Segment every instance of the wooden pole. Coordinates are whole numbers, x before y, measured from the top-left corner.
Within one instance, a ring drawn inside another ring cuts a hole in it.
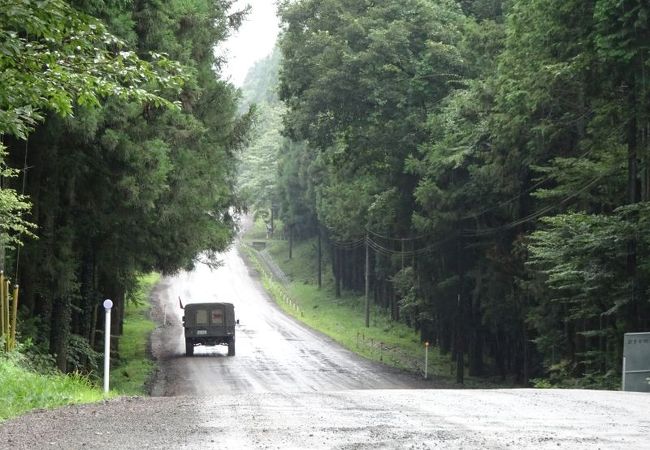
[[[16,337],[17,317],[18,309],[19,289],[19,285],[15,285],[13,293],[13,300],[12,304],[13,308],[11,319],[11,331],[10,350],[15,349],[16,345]]]
[[[322,243],[321,228],[319,224],[318,229],[318,265],[317,263],[318,271],[317,279],[318,283],[318,289],[320,290],[322,287]]]
[[[458,272],[459,282],[457,300],[457,317],[458,317],[456,329],[457,336],[456,345],[457,369],[456,378],[456,382],[460,384],[464,384],[464,362],[465,332],[466,328],[464,323],[465,319],[464,308],[464,294],[463,290],[464,276],[463,246],[462,237],[459,236],[457,249],[458,267]]]
[[[292,223],[289,227],[289,259],[292,259],[293,235],[293,225]]]
[[[4,314],[5,310],[4,306],[5,300],[5,288],[4,275],[3,271],[0,271],[0,337],[6,337],[6,331],[5,316]]]
[[[365,258],[365,325],[368,329],[370,320],[369,290],[369,242],[368,235],[366,235]]]
[[[10,319],[9,310],[10,312],[9,305],[9,291],[10,281],[5,277],[4,296],[4,300],[3,304],[4,312],[3,310],[4,321],[4,325],[5,347],[6,351],[8,351],[10,347]]]

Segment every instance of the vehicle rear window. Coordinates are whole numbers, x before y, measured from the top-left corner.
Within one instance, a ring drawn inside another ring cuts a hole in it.
[[[208,323],[208,311],[204,309],[197,309],[196,312],[195,320],[197,325],[207,325]]]
[[[213,309],[211,315],[211,320],[212,324],[219,325],[223,324],[224,317],[223,310],[220,308],[216,309]]]

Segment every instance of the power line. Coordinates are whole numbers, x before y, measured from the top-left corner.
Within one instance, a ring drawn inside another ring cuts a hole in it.
[[[541,217],[551,211],[565,204],[586,191],[592,187],[604,177],[610,175],[616,168],[594,178],[581,188],[554,204],[546,206],[526,216],[500,226],[492,228],[480,230],[463,230],[453,233],[447,237],[436,241],[420,248],[407,251],[391,249],[372,239],[371,235],[382,238],[386,237],[369,230],[367,236],[353,241],[338,242],[334,242],[335,247],[347,250],[354,250],[366,245],[371,248],[377,253],[386,256],[402,256],[409,257],[423,255],[438,249],[444,244],[461,236],[466,237],[484,237],[500,233],[511,229]],[[400,239],[393,238],[389,238],[388,240],[400,242],[413,241],[417,238]],[[426,237],[427,235],[417,237],[420,238]]]
[[[332,241],[332,244],[336,247],[341,249],[350,250],[358,248],[364,245],[365,243],[365,237],[356,240],[350,241]]]
[[[472,237],[481,237],[491,235],[514,228],[525,223],[536,219],[564,204],[591,188],[596,183],[609,174],[613,173],[613,169],[596,177],[580,189],[574,192],[557,203],[555,204],[544,207],[539,210],[524,217],[516,220],[510,223],[493,228],[480,230],[463,230],[463,236]]]
[[[513,197],[503,201],[494,206],[488,207],[476,213],[468,214],[460,219],[464,220],[481,216],[489,212],[500,208],[519,199],[525,195],[529,194],[539,187],[553,179],[555,175],[549,175]],[[565,169],[571,168],[577,164],[580,161],[592,153],[594,149],[592,146],[591,148],[571,161],[571,163],[566,166]],[[610,138],[623,129],[624,125],[620,125],[606,137]]]
[[[421,239],[432,236],[434,234],[432,233],[423,234],[407,238],[396,238],[380,234],[380,233],[373,231],[368,228],[365,229],[368,233],[380,238],[391,241],[408,241]]]

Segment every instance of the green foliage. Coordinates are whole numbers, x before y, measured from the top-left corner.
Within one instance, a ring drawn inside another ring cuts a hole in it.
[[[89,344],[85,337],[74,334],[69,334],[67,346],[68,350],[66,355],[67,361],[67,368],[70,372],[77,373],[86,373],[90,376],[96,378],[100,377],[103,360],[103,354],[94,350]]]
[[[238,189],[250,208],[255,209],[270,208],[277,195],[277,177],[279,153],[284,144],[284,138],[280,135],[282,107],[278,104],[262,103],[256,107],[255,112],[257,118],[255,122],[255,129],[250,143],[242,153],[238,179]]]
[[[424,349],[416,333],[406,325],[393,322],[387,314],[379,308],[373,307],[370,329],[363,327],[363,318],[364,312],[362,299],[353,293],[347,293],[343,298],[335,298],[331,285],[326,289],[319,290],[314,282],[312,241],[304,241],[296,250],[296,257],[292,260],[275,256],[274,258],[286,273],[295,275],[288,289],[293,305],[286,304],[283,299],[286,294],[284,288],[271,278],[264,277],[263,281],[265,286],[284,310],[309,326],[324,333],[348,349],[369,359],[416,373],[422,373],[424,369]],[[431,349],[429,356],[429,374],[438,384],[452,384],[446,369],[449,361]],[[276,241],[270,247],[270,253],[274,255],[286,255],[286,242]],[[258,268],[263,267],[251,250],[249,254]],[[305,267],[311,267],[310,277],[306,272]]]
[[[255,63],[246,76],[242,89],[242,105],[260,104],[279,105],[278,92],[278,82],[281,54],[277,46],[271,55]]]
[[[615,371],[611,370],[604,373],[591,373],[579,378],[574,378],[570,361],[563,360],[549,368],[549,378],[537,378],[531,380],[533,387],[542,389],[555,388],[568,388],[601,389],[616,390],[620,388],[621,380],[620,376]]]
[[[74,101],[82,105],[98,105],[100,97],[111,96],[170,106],[170,102],[145,86],[152,84],[167,88],[179,88],[184,80],[184,76],[179,65],[157,54],[151,54],[152,62],[146,62],[138,58],[135,53],[125,48],[125,43],[110,33],[101,22],[77,11],[61,0],[36,1],[32,0],[18,2],[3,0],[0,4],[0,74],[0,83],[3,87],[0,99],[2,110],[0,117],[0,131],[25,139],[31,123],[41,118],[39,110],[48,109],[62,115],[72,115]]]
[[[309,158],[317,200],[319,220],[338,238],[358,237],[366,226],[377,223],[383,229],[408,228],[410,197],[414,181],[404,174],[404,161],[426,139],[423,130],[428,115],[462,77],[463,63],[455,45],[460,39],[464,22],[459,10],[450,2],[427,2],[423,1],[363,3],[331,0],[326,2],[305,1],[285,4],[280,13],[288,29],[280,41],[284,57],[280,77],[280,96],[288,108],[285,118],[285,132],[295,140],[309,140],[308,148],[317,148],[322,155]],[[372,218],[366,214],[375,204],[378,211]]]
[[[198,257],[214,263],[216,253],[227,248],[235,234],[234,216],[242,207],[235,194],[236,168],[235,155],[245,143],[252,118],[251,112],[237,116],[237,89],[218,78],[219,63],[212,50],[241,20],[242,12],[228,13],[230,1],[181,0],[117,2],[73,1],[76,10],[61,0],[39,2],[29,0],[1,8],[0,20],[5,53],[0,52],[0,67],[10,89],[0,91],[0,111],[15,111],[15,119],[0,119],[0,133],[8,150],[1,167],[25,167],[29,174],[3,181],[0,207],[14,218],[1,224],[19,240],[29,220],[38,226],[38,240],[27,241],[22,250],[8,253],[10,263],[15,261],[22,290],[23,321],[34,325],[31,331],[38,345],[56,356],[60,370],[92,369],[93,347],[98,346],[98,306],[105,297],[113,299],[117,325],[123,320],[126,291],[133,285],[137,273],[158,270],[167,274],[193,265]],[[31,217],[23,203],[33,203]],[[14,202],[4,201],[8,193]]]
[[[437,342],[446,353],[467,355],[471,373],[512,374],[519,380],[538,377],[560,386],[564,377],[579,386],[612,386],[620,367],[621,333],[650,326],[648,255],[645,206],[650,199],[650,146],[647,133],[650,100],[648,87],[648,8],[642,1],[464,0],[458,6],[445,2],[364,2],[303,0],[282,3],[281,14],[286,30],[281,40],[280,98],[286,102],[284,133],[295,140],[306,140],[303,148],[286,148],[278,176],[282,204],[293,227],[306,229],[314,214],[332,242],[331,261],[336,284],[363,290],[364,259],[352,244],[369,229],[383,236],[371,253],[371,293],[376,302],[421,331],[421,338]]]
[[[172,103],[158,93],[161,88],[178,90],[187,78],[180,65],[158,54],[152,54],[149,62],[143,60],[125,47],[125,43],[110,33],[101,22],[70,7],[66,2],[58,0],[16,2],[4,0],[0,2],[0,124],[0,137],[7,134],[24,140],[38,121],[42,121],[44,109],[65,116],[72,116],[75,103],[82,106],[98,106],[101,98],[112,97],[152,104],[156,106],[175,107]],[[0,215],[5,218],[0,225],[0,241],[18,245],[24,237],[33,237],[34,225],[24,218],[31,204],[25,197],[0,185]],[[5,164],[5,144],[0,142],[0,178],[16,175]]]
[[[124,321],[124,331],[119,341],[120,351],[120,358],[113,366],[111,372],[111,387],[114,391],[127,395],[141,395],[145,393],[147,386],[155,369],[148,347],[151,332],[155,329],[156,325],[150,318],[150,308],[149,297],[154,286],[161,279],[157,273],[153,273],[138,277],[136,286],[127,297],[127,308]]]
[[[21,245],[21,237],[26,236],[34,237],[33,233],[35,225],[24,218],[31,205],[25,196],[18,194],[15,190],[6,188],[0,188],[0,216],[4,219],[0,223],[0,245]],[[8,167],[4,160],[6,154],[4,146],[0,142],[0,178],[6,179],[16,177],[16,171]]]
[[[22,361],[26,358],[19,353],[15,352],[8,354],[0,354],[0,396],[4,399],[0,406],[0,422],[35,409],[44,408],[53,408],[65,405],[83,403],[98,402],[105,398],[101,390],[92,384],[89,379],[76,373],[68,375],[58,374],[44,374],[35,372],[22,367]]]

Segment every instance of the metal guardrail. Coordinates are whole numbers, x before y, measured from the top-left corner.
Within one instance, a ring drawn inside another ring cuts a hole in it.
[[[303,312],[297,302],[294,300],[285,287],[288,281],[285,274],[285,277],[280,277],[273,268],[263,253],[259,251],[249,244],[248,247],[254,254],[257,260],[259,268],[263,276],[270,280],[277,282],[274,290],[275,290],[274,294],[278,300],[284,303],[301,315],[303,315]]]

